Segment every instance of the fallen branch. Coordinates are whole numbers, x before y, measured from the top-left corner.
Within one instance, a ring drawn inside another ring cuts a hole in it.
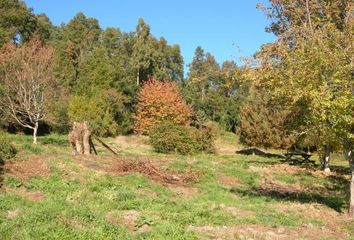
[[[107,149],[115,155],[118,156],[118,154],[105,143],[100,139],[96,136],[95,135],[95,139],[99,142]]]
[[[95,154],[96,155],[98,155],[95,147],[93,143],[92,138],[90,138],[89,141],[89,143]]]

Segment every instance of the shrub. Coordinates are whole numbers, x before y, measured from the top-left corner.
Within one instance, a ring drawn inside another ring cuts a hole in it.
[[[134,130],[138,133],[143,134],[148,134],[150,129],[165,122],[169,122],[175,125],[189,125],[192,112],[191,108],[184,101],[181,96],[178,88],[176,84],[168,81],[164,82],[160,82],[156,80],[152,79],[145,83],[138,95],[138,105],[136,114],[134,118],[135,122]]]
[[[17,151],[13,145],[11,143],[9,138],[2,134],[0,134],[0,160],[8,159],[13,157],[16,155]]]
[[[80,122],[84,121],[88,121],[94,132],[100,136],[110,136],[118,134],[119,127],[116,120],[117,115],[121,111],[123,99],[119,94],[112,91],[103,91],[93,93],[87,96],[72,96],[69,101],[69,110],[68,114],[71,122],[77,121]]]
[[[214,145],[214,136],[215,136],[209,128],[205,128],[197,129],[192,127],[180,125],[167,124],[163,124],[155,127],[149,133],[151,146],[152,145],[156,152],[165,153],[174,152],[185,155],[189,154],[193,154],[201,151],[212,152],[215,150]]]

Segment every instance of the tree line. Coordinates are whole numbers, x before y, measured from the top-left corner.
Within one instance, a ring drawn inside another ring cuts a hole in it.
[[[176,84],[184,100],[192,109],[190,123],[202,123],[210,120],[218,123],[225,130],[239,133],[241,141],[248,145],[275,148],[287,148],[293,145],[311,145],[319,150],[324,168],[328,168],[330,152],[340,149],[351,149],[353,140],[353,7],[351,1],[284,0],[270,1],[268,6],[257,5],[271,21],[266,30],[278,37],[274,43],[266,44],[245,64],[241,66],[230,60],[219,64],[211,53],[205,52],[202,47],[197,47],[187,75],[183,72],[184,61],[178,45],[171,45],[162,37],[158,39],[151,34],[150,27],[143,19],[139,19],[134,32],[123,32],[118,28],[101,28],[98,20],[78,12],[68,23],[55,26],[45,14],[36,14],[20,0],[0,0],[0,33],[1,109],[1,127],[9,130],[20,127],[30,128],[36,133],[39,127],[45,125],[52,131],[67,132],[72,121],[89,121],[97,135],[110,136],[134,132],[134,122],[136,118],[139,92],[146,81],[152,78],[158,81],[170,81]]]
[[[220,66],[210,53],[205,53],[201,46],[196,49],[195,56],[190,66],[190,72],[186,78],[184,74],[184,61],[178,44],[171,45],[162,37],[158,39],[151,34],[150,27],[143,19],[139,19],[134,32],[123,32],[118,28],[101,28],[97,19],[87,17],[82,13],[78,13],[68,23],[57,26],[53,25],[45,14],[34,14],[32,9],[27,7],[24,2],[16,0],[1,0],[0,22],[0,43],[3,49],[13,44],[17,48],[33,48],[40,47],[53,50],[52,57],[51,71],[55,80],[56,91],[51,96],[46,98],[45,118],[39,120],[44,123],[53,131],[66,132],[72,121],[89,120],[98,135],[105,136],[129,133],[133,131],[133,119],[137,102],[137,94],[142,85],[151,77],[161,81],[172,81],[178,84],[187,102],[192,105],[199,117],[220,122],[227,130],[235,131],[239,122],[239,96],[238,92],[241,68],[232,61],[226,61]],[[11,118],[11,111],[3,111],[1,126],[11,128],[23,125]],[[3,74],[13,75],[3,63]],[[9,59],[4,54],[3,60]],[[19,62],[13,65],[22,66]],[[2,82],[2,86],[6,86],[6,82]],[[37,45],[30,39],[35,39]]]

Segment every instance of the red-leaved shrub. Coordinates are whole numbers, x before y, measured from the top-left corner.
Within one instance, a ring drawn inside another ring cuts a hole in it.
[[[145,83],[138,95],[138,103],[136,115],[134,116],[135,124],[134,129],[137,133],[144,134],[148,134],[149,130],[156,126],[166,122],[175,125],[189,125],[192,112],[192,110],[181,97],[178,87],[174,82],[167,81],[161,82],[154,79],[151,79]]]

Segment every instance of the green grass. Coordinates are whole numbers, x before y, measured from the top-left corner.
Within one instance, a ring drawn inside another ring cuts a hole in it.
[[[161,168],[180,172],[191,171],[199,174],[199,181],[184,189],[193,188],[195,192],[187,196],[177,194],[171,187],[166,186],[138,173],[134,173],[122,176],[114,176],[94,169],[82,168],[70,155],[70,149],[65,136],[55,135],[39,137],[39,144],[32,146],[30,136],[9,136],[20,152],[14,161],[29,161],[33,155],[39,156],[51,166],[51,173],[48,177],[33,176],[27,181],[12,176],[10,172],[4,172],[3,186],[8,190],[0,192],[0,239],[197,239],[202,236],[190,230],[188,226],[219,226],[260,225],[272,228],[282,227],[291,228],[300,228],[304,224],[323,225],[325,220],[313,218],[304,218],[301,213],[284,211],[276,207],[280,204],[303,203],[319,203],[329,211],[345,211],[347,204],[347,195],[346,183],[343,179],[317,176],[308,171],[288,174],[279,172],[272,173],[272,180],[283,184],[300,186],[304,191],[302,195],[281,197],[276,195],[256,194],[255,190],[261,187],[266,176],[261,172],[255,172],[252,167],[266,167],[275,164],[279,164],[279,160],[255,156],[202,154],[194,156],[188,156],[157,154],[145,146],[136,147],[115,145],[114,139],[104,139],[112,146],[119,150],[120,155],[132,157],[142,157],[165,162]],[[140,214],[134,221],[134,227],[138,229],[144,226],[150,226],[147,232],[132,231],[124,222],[124,212],[135,210]],[[233,186],[226,186],[218,179],[221,175],[236,179],[240,183]],[[27,197],[23,192],[39,192],[43,194],[43,199],[34,201]],[[230,142],[235,141],[235,135],[222,135],[223,141]],[[354,232],[354,228],[344,223],[339,226],[350,233]],[[237,209],[242,214],[235,214],[226,210],[224,206]],[[99,153],[110,156],[105,150],[98,146]],[[16,217],[9,217],[9,213],[16,211]]]

